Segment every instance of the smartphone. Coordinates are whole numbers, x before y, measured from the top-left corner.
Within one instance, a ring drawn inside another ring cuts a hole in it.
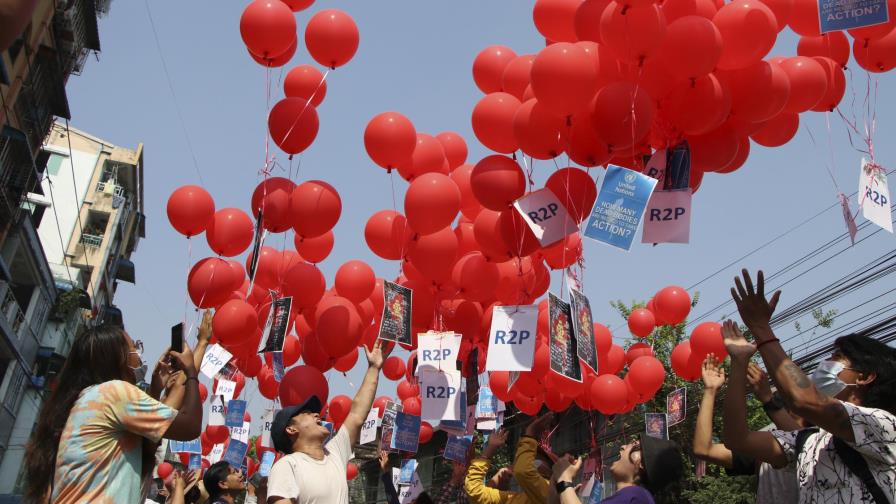
[[[179,353],[183,352],[183,323],[175,324],[171,329],[171,344],[170,346],[172,351]]]
[[[263,478],[260,473],[256,471],[256,473],[249,479],[249,483],[255,488],[259,488],[262,482],[262,478]]]

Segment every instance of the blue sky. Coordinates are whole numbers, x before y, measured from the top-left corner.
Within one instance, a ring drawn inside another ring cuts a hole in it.
[[[485,46],[498,43],[510,46],[519,54],[536,52],[544,44],[531,21],[531,1],[506,0],[442,2],[403,0],[356,2],[319,0],[311,9],[297,14],[300,42],[307,18],[322,8],[339,7],[354,17],[362,34],[359,51],[350,63],[330,74],[326,99],[318,109],[321,125],[316,141],[302,157],[298,180],[324,179],[338,188],[344,204],[333,254],[321,267],[330,285],[338,265],[349,259],[367,260],[383,278],[397,275],[398,263],[378,260],[363,242],[363,226],[372,212],[393,207],[390,178],[368,159],[361,139],[366,122],[379,111],[396,110],[406,114],[421,132],[456,131],[467,139],[472,163],[488,154],[471,133],[470,112],[480,96],[469,73],[474,56]],[[776,271],[846,230],[838,206],[796,229],[790,229],[836,202],[837,191],[825,167],[829,164],[840,190],[849,195],[857,189],[861,155],[851,148],[842,119],[831,113],[829,133],[822,113],[803,114],[801,128],[795,139],[781,148],[768,149],[754,145],[746,165],[731,175],[708,174],[695,198],[690,245],[636,245],[628,253],[586,239],[584,287],[598,320],[616,329],[617,344],[630,336],[621,319],[609,306],[609,300],[645,300],[665,285],[691,286],[774,237],[784,237],[698,286],[702,300],[695,313],[699,315],[727,300],[731,280],[741,266]],[[200,183],[163,70],[144,1],[117,1],[99,25],[103,52],[67,84],[74,126],[126,148],[144,142],[147,234],[136,255],[137,285],[121,284],[116,301],[132,334],[146,343],[148,361],[153,362],[169,342],[169,327],[183,317],[188,243],[168,225],[164,204],[174,187]],[[219,208],[231,206],[246,208],[263,164],[266,129],[265,70],[249,58],[237,28],[244,2],[152,0],[151,9],[163,54],[203,180]],[[781,280],[796,277],[783,292],[782,308],[894,248],[894,236],[871,225],[860,233],[861,244],[825,261],[828,256],[849,246],[843,240],[824,254],[801,262]],[[896,147],[888,140],[896,120],[895,77],[872,75],[871,86],[878,86],[876,157],[888,169],[896,168]],[[842,318],[845,322],[884,304],[886,278],[826,308],[846,309],[864,305]],[[852,63],[843,113],[861,112],[868,75]],[[347,378],[330,371],[331,395],[350,392],[361,378],[361,362]],[[772,54],[795,55],[797,38],[785,29]],[[536,183],[540,186],[555,167],[552,162],[535,162]],[[193,240],[193,261],[211,254],[203,237]],[[269,403],[248,386],[253,413]],[[301,45],[290,65],[314,63]],[[279,68],[272,72],[274,98],[281,94]],[[406,183],[395,177],[399,211]],[[379,393],[394,394],[394,385],[383,380]],[[709,312],[712,320],[730,313],[730,308]],[[551,290],[559,292],[559,277],[555,274]],[[791,336],[797,331],[790,325],[780,335]],[[806,333],[791,342],[799,343],[812,335]],[[822,260],[824,265],[799,275]]]

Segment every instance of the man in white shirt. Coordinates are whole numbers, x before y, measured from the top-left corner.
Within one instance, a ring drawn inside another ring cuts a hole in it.
[[[285,454],[271,469],[268,482],[268,504],[349,504],[346,466],[352,455],[351,447],[358,442],[362,425],[371,409],[376,393],[380,368],[383,363],[381,343],[378,339],[371,351],[365,350],[369,366],[358,392],[354,398],[350,412],[336,434],[324,444],[331,431],[322,424],[320,413],[322,406],[321,400],[315,396],[308,398],[304,403],[282,409],[275,416],[271,429],[271,438],[276,449]]]

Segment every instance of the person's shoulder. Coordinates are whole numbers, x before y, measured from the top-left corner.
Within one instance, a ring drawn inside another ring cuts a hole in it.
[[[857,405],[846,401],[840,401],[850,418],[855,422],[857,417],[861,418],[860,423],[875,422],[890,429],[896,429],[896,415],[884,409]]]
[[[125,397],[139,397],[143,391],[133,384],[123,380],[111,380],[99,384],[93,385],[84,389],[82,395],[96,395],[102,398],[113,400]]]
[[[301,457],[299,453],[293,453],[284,455],[272,465],[271,471],[278,470],[282,470],[285,468],[293,468],[301,462]]]

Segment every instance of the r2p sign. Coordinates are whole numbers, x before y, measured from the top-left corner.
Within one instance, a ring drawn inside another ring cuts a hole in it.
[[[525,343],[525,341],[531,337],[530,331],[526,330],[519,330],[521,331],[511,330],[507,331],[503,330],[496,330],[494,334],[494,344],[496,345],[500,344],[521,345]]]
[[[538,311],[537,306],[530,305],[522,306],[496,306],[493,311],[492,323],[489,334],[489,350],[486,365],[486,369],[490,371],[526,371],[531,370],[533,364],[536,340],[537,320]]]

